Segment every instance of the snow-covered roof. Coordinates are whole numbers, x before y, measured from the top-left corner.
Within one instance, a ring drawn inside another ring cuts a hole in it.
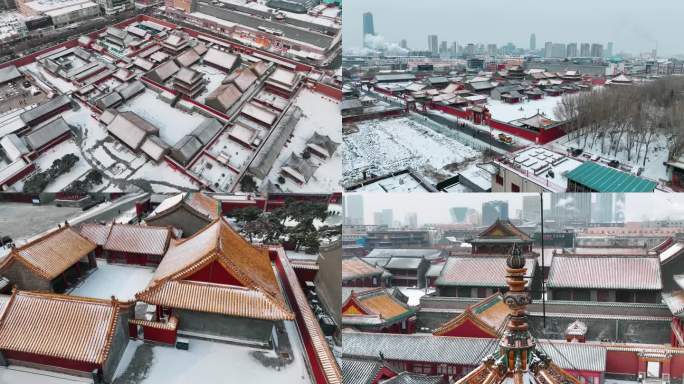
[[[108,132],[113,135],[130,147],[136,150],[139,149],[145,138],[149,134],[157,135],[159,131],[159,129],[145,120],[134,112],[127,111],[118,113],[116,116],[107,127]]]
[[[0,84],[2,84],[16,79],[22,77],[21,73],[20,73],[15,65],[11,65],[3,68],[0,68]]]
[[[256,248],[240,236],[224,220],[220,218],[182,242],[172,243],[159,265],[149,286],[143,291],[136,295],[136,298],[148,303],[177,308],[242,317],[270,320],[291,320],[294,316],[286,306],[272,268],[267,250],[263,248]],[[225,268],[228,273],[240,282],[239,286],[224,284],[211,284],[186,280],[181,277],[213,263]]]
[[[70,132],[70,128],[62,117],[60,117],[52,121],[33,130],[24,137],[29,146],[34,150],[39,149],[53,140],[60,136]]]
[[[239,56],[213,48],[209,48],[206,53],[203,57],[203,63],[209,64],[231,71],[239,62]]]
[[[13,161],[30,151],[23,139],[19,138],[16,134],[8,134],[0,140],[0,145],[3,149],[5,153],[11,161]]]
[[[141,145],[140,149],[151,158],[156,161],[159,161],[169,149],[169,146],[165,143],[158,137],[153,135],[148,135],[144,142]]]
[[[15,291],[4,310],[3,320],[0,324],[0,350],[39,355],[59,359],[97,364],[103,364],[109,355],[118,322],[119,303],[111,299],[104,300],[46,293]]]
[[[235,84],[231,83],[229,84],[223,84],[210,93],[205,99],[205,104],[222,112],[228,111],[233,104],[239,100],[242,94]]]
[[[259,106],[252,102],[248,102],[242,109],[241,112],[246,115],[259,121],[264,123],[268,126],[270,126],[274,123],[278,116],[274,113],[266,109]]]

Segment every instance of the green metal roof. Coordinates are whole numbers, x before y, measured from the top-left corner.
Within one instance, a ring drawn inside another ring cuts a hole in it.
[[[566,178],[591,189],[598,192],[651,192],[656,188],[656,183],[615,169],[599,165],[590,161],[584,163],[578,167],[566,174]]]

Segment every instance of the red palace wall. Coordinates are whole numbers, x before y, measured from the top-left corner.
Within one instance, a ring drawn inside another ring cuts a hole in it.
[[[161,343],[165,344],[174,345],[176,341],[177,334],[176,330],[163,329],[152,327],[147,326],[143,326],[144,339],[147,341],[152,341]]]
[[[673,355],[670,366],[670,370],[671,378],[676,379],[681,379],[684,375],[684,355]]]
[[[269,250],[269,256],[275,263],[278,273],[283,280],[283,284],[285,292],[291,305],[296,317],[296,323],[301,335],[308,359],[310,363],[315,382],[321,384],[325,384],[329,382],[321,366],[321,361],[314,348],[310,332],[303,318],[302,312],[307,311],[311,312],[310,308],[299,308],[292,286],[296,283],[287,281],[287,274],[282,260],[287,260],[285,253],[278,250]],[[298,286],[296,289],[300,289]]]
[[[307,281],[313,282],[315,279],[318,270],[306,268],[298,268],[297,266],[293,266],[293,268],[297,276],[300,286],[304,286]]]
[[[162,255],[152,255],[136,253],[125,252],[117,251],[106,251],[106,257],[108,261],[137,265],[158,265],[161,260]]]
[[[635,352],[607,351],[606,362],[606,373],[629,375],[637,375],[639,367],[639,360]]]
[[[468,337],[485,338],[492,338],[492,336],[481,329],[474,324],[471,320],[467,319],[462,324],[443,335],[444,336]]]
[[[538,133],[517,127],[495,119],[490,118],[484,120],[484,124],[490,126],[490,127],[525,139],[540,144],[544,144],[563,136],[565,133],[561,126],[555,127]],[[454,116],[472,121],[474,116],[471,110],[462,110],[457,108],[435,104],[430,104],[429,108],[453,115]]]
[[[187,280],[204,282],[240,286],[244,286],[222,266],[216,261],[214,261],[192,275],[185,278]]]
[[[60,358],[15,351],[2,351],[5,358],[30,363],[43,365],[62,368],[70,370],[85,372],[89,373],[96,369],[100,369],[102,367],[96,364]]]
[[[337,88],[324,84],[316,82],[313,86],[313,90],[320,93],[332,98],[337,99],[335,100],[341,101],[343,97],[341,89]]]

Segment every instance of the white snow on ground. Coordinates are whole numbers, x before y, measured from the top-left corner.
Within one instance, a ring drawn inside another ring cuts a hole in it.
[[[67,154],[74,154],[80,158],[74,165],[69,172],[65,173],[54,179],[47,185],[44,192],[59,192],[73,181],[77,179],[91,169],[89,165],[84,159],[82,154],[72,138],[59,144],[40,155],[35,164],[43,171],[47,171],[55,160],[62,157]]]
[[[79,106],[78,110],[70,110],[62,113],[61,116],[68,124],[80,130],[83,135],[83,147],[87,149],[92,147],[96,141],[106,138],[108,134],[105,127],[103,126],[92,116],[93,112],[80,101],[76,101]]]
[[[606,140],[605,149],[605,154],[601,152],[601,144],[599,138],[591,147],[591,141],[588,142],[584,152],[588,157],[582,160],[587,160],[597,155],[602,158],[598,161],[604,164],[612,159],[618,160],[622,168],[626,170],[636,167],[644,168],[641,176],[654,180],[667,180],[667,169],[663,162],[668,161],[667,138],[663,136],[654,139],[650,146],[646,162],[647,163],[643,163],[644,149],[642,149],[641,156],[637,164],[635,157],[635,151],[632,151],[632,157],[629,162],[626,149],[620,149],[615,157],[613,151],[608,149],[608,140]],[[584,138],[580,144],[569,136],[565,136],[550,143],[547,146],[565,154],[568,147],[581,148],[584,142]],[[620,148],[624,148],[627,144],[627,139],[625,136],[620,144]]]
[[[216,161],[207,155],[204,155],[192,165],[191,171],[195,174],[199,175],[204,180],[213,188],[221,190],[227,190],[233,183],[237,177],[238,174],[224,165]]]
[[[30,72],[36,77],[47,82],[62,93],[69,93],[76,90],[76,86],[69,82],[53,75],[48,72],[37,62],[33,62],[21,68],[26,69]]]
[[[434,289],[427,289],[427,293],[425,288],[405,287],[397,287],[401,292],[409,298],[408,305],[412,306],[416,306],[420,304],[420,298],[425,295],[431,293],[435,291]]]
[[[292,338],[293,334],[288,328],[288,333],[294,349],[293,354],[294,361],[278,370],[274,368],[265,367],[254,357],[249,353],[264,350],[231,344],[195,339],[190,339],[189,350],[185,351],[166,346],[152,345],[153,357],[152,364],[140,384],[156,384],[160,383],[177,384],[193,382],[211,384],[225,383],[229,376],[231,382],[242,383],[311,383],[303,357],[299,340]],[[119,377],[130,363],[137,348],[144,343],[138,340],[129,342],[114,377]],[[285,321],[286,328],[293,322]]]
[[[344,157],[344,168],[343,179],[347,184],[360,179],[362,170],[367,169],[376,175],[382,175],[411,167],[430,180],[430,176],[423,173],[429,169],[440,169],[448,165],[461,163],[467,159],[477,158],[481,156],[481,152],[446,136],[436,132],[421,122],[409,117],[402,117],[393,119],[367,121],[356,124],[359,132],[349,134],[344,137],[344,144],[342,150]]]
[[[203,74],[203,78],[207,81],[206,85],[206,89],[199,95],[195,99],[203,104],[207,95],[208,95],[221,85],[221,83],[226,76],[226,73],[216,68],[206,65],[196,64],[191,68]]]
[[[490,134],[491,135],[498,139],[498,135],[502,133],[511,138],[514,145],[525,146],[530,145],[534,145],[534,142],[512,134],[492,128],[486,125],[479,125],[467,120],[463,119],[457,117],[441,111],[433,110],[428,110],[429,114],[437,115],[443,118],[447,119],[451,121],[463,123],[471,127]]]
[[[300,155],[306,146],[306,141],[312,137],[314,132],[329,136],[331,140],[339,144],[342,142],[340,113],[339,108],[339,103],[335,100],[324,95],[306,88],[302,88],[294,100],[294,104],[302,109],[303,114],[293,132],[293,136],[282,150],[267,178],[276,186],[282,165],[286,162],[292,153]],[[339,189],[339,178],[342,168],[342,156],[343,146],[339,145],[331,158],[321,161],[317,156],[311,156],[310,160],[320,165],[310,180],[305,185],[299,185],[286,178],[286,183],[279,186],[286,192],[309,192],[334,191]]]
[[[92,274],[69,294],[79,296],[105,299],[109,299],[113,295],[120,300],[129,300],[134,299],[135,294],[143,290],[149,282],[154,272],[154,268],[141,266],[113,264],[109,264],[104,260],[98,259],[97,262],[98,267]]]
[[[120,111],[133,111],[160,129],[159,136],[163,141],[171,146],[175,145],[181,138],[189,133],[203,121],[204,117],[195,113],[187,113],[178,109],[174,108],[159,98],[157,93],[147,88],[144,92],[133,98],[128,101],[119,108]]]
[[[36,369],[12,365],[9,367],[0,367],[0,383],[7,384],[74,384],[93,383],[92,379]]]
[[[492,118],[500,121],[507,122],[514,120],[533,116],[538,112],[543,114],[550,119],[557,119],[554,110],[559,101],[562,99],[562,96],[545,96],[541,99],[537,100],[525,100],[520,103],[516,103],[512,104],[489,98],[486,104],[491,113]]]
[[[93,152],[93,156],[98,160],[101,166],[107,168],[116,163],[117,162],[113,159],[111,157],[105,150],[102,146],[98,146]]]
[[[220,136],[212,146],[207,151],[216,157],[222,156],[223,157],[228,158],[228,164],[237,170],[241,170],[254,153],[254,150],[246,147],[229,138],[229,129],[220,135]]]
[[[354,192],[388,192],[397,193],[420,192],[426,192],[425,188],[415,179],[407,173],[405,173],[389,178],[383,179],[373,183],[368,184],[354,190]]]
[[[154,182],[155,181],[159,181],[172,184],[181,187],[194,190],[198,190],[198,185],[192,181],[189,177],[173,169],[164,161],[157,164],[150,160],[127,179],[143,179]],[[169,192],[178,191],[178,189],[165,187],[157,184],[152,184],[153,188],[155,192]]]

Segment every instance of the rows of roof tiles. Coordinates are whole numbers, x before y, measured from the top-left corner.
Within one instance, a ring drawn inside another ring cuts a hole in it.
[[[448,337],[418,334],[409,335],[355,332],[344,331],[343,336],[343,357],[369,358],[373,359],[382,354],[386,360],[409,361],[453,364],[460,365],[477,365],[480,361],[474,361],[480,351],[493,352],[498,346],[490,339],[480,338]],[[537,344],[563,369],[576,369],[599,372],[604,371],[606,366],[606,348],[599,345],[587,343],[575,343],[542,341]]]
[[[112,301],[91,299],[51,294],[16,291],[10,299],[0,320],[0,349],[55,357],[98,364],[102,363],[108,355],[119,310],[118,302]]]

